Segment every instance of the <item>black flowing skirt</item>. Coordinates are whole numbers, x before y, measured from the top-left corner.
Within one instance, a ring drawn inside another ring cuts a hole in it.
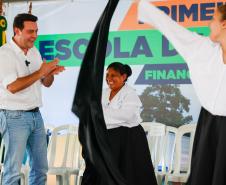
[[[134,127],[130,128],[126,127],[120,127],[108,130],[110,145],[111,150],[116,163],[122,175],[125,179],[129,185],[157,185],[154,170],[151,159],[150,151],[149,150],[146,135],[141,125]],[[86,183],[91,181],[101,185],[106,185],[106,184],[101,177],[101,175],[97,173],[94,166],[89,162],[87,162],[85,171],[83,175],[82,181],[82,185],[92,185]]]
[[[213,115],[203,108],[202,107],[198,122],[193,146],[191,166],[191,173],[187,183],[187,185],[226,185],[226,116],[215,116]]]

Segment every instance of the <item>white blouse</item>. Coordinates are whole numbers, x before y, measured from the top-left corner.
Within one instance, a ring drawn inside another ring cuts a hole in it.
[[[104,116],[107,128],[108,129],[116,128],[121,126],[130,127],[138,126],[141,121],[142,121],[140,117],[140,109],[142,105],[142,104],[139,98],[134,89],[129,86],[125,84],[116,95],[115,95],[111,101],[109,100],[111,89],[108,88],[103,91],[102,96],[102,106],[104,114]]]
[[[211,41],[209,37],[202,36],[190,31],[183,27],[178,24],[163,12],[153,5],[144,0],[139,2],[138,11],[138,19],[143,22],[150,24],[161,31],[174,46],[175,48],[185,60],[187,63],[189,68],[191,80],[197,95],[199,99],[202,106],[207,110],[214,115],[226,116],[226,66],[223,62],[223,56],[222,49],[219,43],[215,43]]]

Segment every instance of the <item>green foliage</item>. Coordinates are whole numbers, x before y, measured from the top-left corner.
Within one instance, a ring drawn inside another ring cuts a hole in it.
[[[181,125],[190,123],[193,119],[191,115],[185,116],[185,113],[188,113],[189,111],[190,100],[185,97],[181,94],[180,90],[177,85],[154,85],[146,88],[140,96],[141,101],[143,105],[141,115],[142,119],[146,122],[149,121],[149,122],[153,121],[163,123],[169,126],[179,127]]]

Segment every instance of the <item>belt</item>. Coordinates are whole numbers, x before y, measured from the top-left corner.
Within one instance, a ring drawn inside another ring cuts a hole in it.
[[[38,112],[39,111],[39,107],[37,107],[36,108],[29,110],[24,111],[26,112]]]

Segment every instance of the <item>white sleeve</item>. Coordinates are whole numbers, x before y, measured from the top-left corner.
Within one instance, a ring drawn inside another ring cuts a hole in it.
[[[122,103],[120,107],[121,108],[115,108],[109,107],[107,106],[103,107],[104,116],[106,124],[113,124],[124,123],[128,123],[128,124],[135,121],[138,118],[140,118],[140,112],[141,102],[138,96],[134,93],[131,93],[127,94]]]
[[[157,29],[172,43],[175,48],[179,53],[185,60],[187,62],[191,62],[196,61],[195,55],[199,55],[200,58],[200,53],[201,51],[204,56],[206,54],[206,50],[202,49],[202,46],[208,43],[209,43],[209,39],[194,32],[192,32],[181,26],[162,11],[156,7],[152,4],[144,0],[141,0],[138,6],[138,20],[151,25],[155,27]]]
[[[5,51],[1,52],[0,53],[0,80],[5,89],[7,89],[7,86],[11,83],[15,81],[16,81],[17,77],[18,77],[16,67],[14,61],[10,60],[10,59],[8,55],[3,52]]]

